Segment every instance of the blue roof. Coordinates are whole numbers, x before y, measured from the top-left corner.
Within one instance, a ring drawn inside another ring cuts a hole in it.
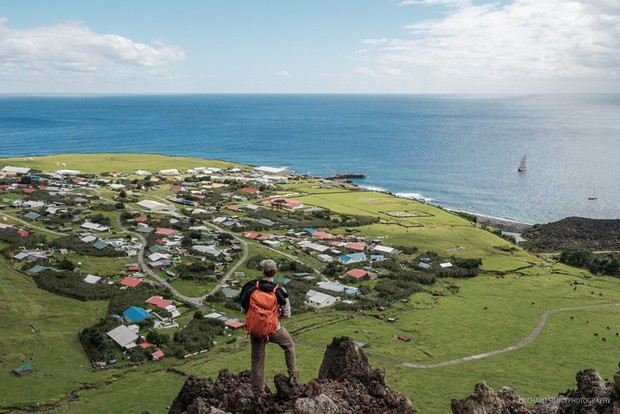
[[[347,294],[351,295],[355,295],[359,293],[359,289],[354,287],[345,287],[344,292]]]
[[[135,306],[131,306],[124,311],[123,314],[127,319],[133,322],[139,322],[148,318],[152,316],[145,309]]]
[[[366,260],[366,255],[363,253],[353,253],[351,254],[343,255],[339,257],[340,262],[341,261],[347,261],[351,260],[358,261]]]
[[[379,255],[372,255],[370,256],[371,260],[374,260],[381,259],[385,258],[383,254],[382,256],[381,254]]]
[[[316,230],[312,228],[304,228],[303,230],[310,234],[311,234],[317,231],[318,230]]]

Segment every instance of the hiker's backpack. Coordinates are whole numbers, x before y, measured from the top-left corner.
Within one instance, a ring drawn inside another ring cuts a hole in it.
[[[277,330],[278,324],[278,312],[276,292],[278,285],[276,285],[272,291],[268,292],[261,291],[259,288],[259,281],[256,281],[256,288],[251,294],[249,308],[246,314],[246,329],[248,334],[260,338],[264,338],[269,342],[269,336]]]

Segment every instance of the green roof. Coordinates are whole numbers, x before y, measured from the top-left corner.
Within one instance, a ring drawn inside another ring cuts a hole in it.
[[[92,246],[97,249],[100,250],[105,249],[108,245],[108,244],[101,240],[97,240]]]

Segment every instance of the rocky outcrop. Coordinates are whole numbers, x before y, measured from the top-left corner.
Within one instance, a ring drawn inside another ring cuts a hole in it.
[[[533,408],[529,408],[525,400],[518,396],[514,389],[507,387],[503,387],[496,393],[483,382],[477,384],[473,394],[463,400],[452,400],[452,413],[457,414],[620,414],[620,371],[614,375],[614,383],[606,383],[596,371],[591,369],[587,369],[578,372],[576,377],[577,388],[558,395],[558,397],[545,399],[536,403]]]
[[[215,382],[210,379],[192,377],[188,378],[169,410],[169,414],[246,413],[328,414],[355,413],[415,414],[416,412],[405,397],[393,390],[385,383],[385,370],[372,367],[365,353],[353,342],[345,337],[335,339],[327,348],[317,377],[302,385],[290,385],[287,378],[280,373],[274,377],[275,393],[266,388],[266,394],[258,400],[253,399],[250,383],[250,373],[246,370],[236,375],[223,369]]]

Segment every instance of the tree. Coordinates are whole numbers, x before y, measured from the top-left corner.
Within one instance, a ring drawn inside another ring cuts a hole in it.
[[[560,262],[570,265],[580,267],[585,267],[589,265],[592,260],[592,251],[588,249],[580,248],[572,248],[562,251],[560,258]]]
[[[66,270],[71,271],[75,269],[75,267],[76,267],[74,263],[66,257],[64,257],[58,264],[58,268],[62,270]]]

